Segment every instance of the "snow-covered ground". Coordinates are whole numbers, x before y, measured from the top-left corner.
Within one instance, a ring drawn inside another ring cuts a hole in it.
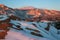
[[[60,40],[60,34],[56,33],[59,31],[54,27],[54,25],[49,23],[50,22],[31,22],[21,21],[15,20],[11,20],[9,23],[13,24],[12,28],[6,33],[8,33],[5,38],[4,40]],[[50,26],[48,32],[45,28],[49,27],[47,25],[49,24]],[[6,17],[4,16],[6,18],[0,19],[3,20],[7,18],[7,15]],[[22,28],[18,30],[17,28]],[[39,36],[42,35],[44,37]]]
[[[5,36],[6,39],[4,40],[50,40],[46,38],[36,37],[33,36],[28,34],[21,31],[18,31],[14,29],[10,29],[12,30],[8,31],[8,33],[6,37]]]
[[[5,36],[5,40],[59,40],[60,38],[60,36],[58,36],[57,31],[57,29],[50,25],[51,26],[49,31],[46,31],[44,28],[46,28],[47,24],[47,22],[41,23],[43,22],[39,23],[33,22],[29,22],[21,21],[11,20],[10,24],[11,23],[15,25],[12,26],[16,28],[16,25],[22,26],[20,27],[24,30],[17,30],[12,28],[6,33],[8,33],[6,37]],[[39,35],[40,34],[44,36],[42,37],[36,36],[31,34],[32,31],[33,33],[33,30],[27,30],[26,28],[36,29],[40,31]],[[36,24],[37,27],[36,27],[33,25],[31,24]],[[41,27],[39,27],[40,24]],[[45,26],[46,27],[44,27],[44,26]]]
[[[8,16],[6,15],[0,15],[0,21],[2,21],[8,19]]]

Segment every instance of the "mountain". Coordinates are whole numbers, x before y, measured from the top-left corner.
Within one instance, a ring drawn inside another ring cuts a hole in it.
[[[42,9],[37,8],[29,6],[29,7],[18,8],[16,11],[17,12],[16,15],[22,15],[20,17],[24,16],[22,17],[25,19],[27,19],[27,21],[39,21],[43,20],[47,21],[45,20],[50,21],[59,21],[60,19],[60,11],[54,10]],[[19,10],[19,11],[18,12],[18,10]],[[18,13],[20,14],[17,14]]]
[[[6,6],[2,4],[0,4],[0,14],[5,14],[11,16],[9,15],[13,15],[23,20],[30,21],[39,21],[43,20],[48,21],[59,21],[60,19],[60,11],[53,10],[41,9],[29,6],[28,7],[18,8],[14,9]]]
[[[1,4],[0,5],[0,40],[2,39],[5,40],[26,40],[24,39],[29,40],[60,40],[60,11],[53,10],[41,9],[36,8],[32,7],[27,7],[29,8],[25,7],[24,8],[24,9],[20,8],[22,9],[18,8],[20,9],[14,9]],[[25,8],[26,8],[27,9],[25,9]],[[31,8],[32,8],[32,9],[31,10]]]
[[[0,14],[8,14],[6,15],[11,14],[15,13],[14,12],[14,10],[13,9],[2,4],[0,4]]]
[[[35,9],[34,7],[30,6],[20,8],[20,10],[30,10],[30,9]],[[19,9],[19,8],[18,9]]]
[[[27,14],[34,17],[31,17],[35,19],[34,20],[37,18],[40,18],[42,20],[51,20],[49,21],[53,20],[52,21],[56,20],[60,20],[60,11],[52,10],[42,9],[34,8],[28,9],[31,7],[26,8],[27,11],[28,10]],[[25,10],[24,8],[21,9]]]

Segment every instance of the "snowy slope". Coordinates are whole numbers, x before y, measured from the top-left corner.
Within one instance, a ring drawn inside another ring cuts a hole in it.
[[[43,28],[46,28],[48,24],[47,24],[48,22],[44,22],[42,23],[42,22],[37,23],[37,22],[25,22],[25,21],[16,21],[16,20],[11,20],[11,22],[10,23],[14,24],[15,26],[14,27],[16,27],[16,25],[22,26],[21,27],[25,33],[28,33],[29,35],[37,36],[36,38],[38,37],[46,38],[51,40],[57,40],[57,39],[59,40],[60,39],[59,37],[58,34],[57,34],[58,30],[53,25],[50,24],[50,28],[49,28],[49,31],[48,31]],[[31,34],[31,32],[36,33],[35,35]],[[36,26],[32,25],[35,24]],[[39,26],[39,25],[41,25]],[[41,27],[40,26],[41,26]],[[45,26],[45,27],[44,27]],[[35,31],[34,30],[35,30]],[[59,38],[59,39],[58,38]]]
[[[27,34],[29,33],[21,32],[23,31],[19,31],[12,29],[8,32],[8,35],[7,35],[5,40],[50,40],[46,38],[44,38],[37,37]]]
[[[11,18],[9,23],[13,24],[12,25],[12,26],[8,32],[6,33],[9,33],[5,36],[5,40],[60,40],[60,34],[58,34],[58,31],[60,31],[55,28],[53,23],[51,22],[46,22],[48,21],[44,22],[28,22],[24,21],[12,20]],[[4,18],[5,21],[8,17],[9,19],[9,17],[4,15],[4,17],[2,16],[0,17],[3,17],[1,20]]]

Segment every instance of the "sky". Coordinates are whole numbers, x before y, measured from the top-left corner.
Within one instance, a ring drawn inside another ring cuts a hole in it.
[[[56,10],[60,10],[60,0],[0,0],[0,4],[3,4],[9,7],[14,8],[19,8],[23,7],[30,6],[42,9],[48,9],[53,10],[51,9]]]

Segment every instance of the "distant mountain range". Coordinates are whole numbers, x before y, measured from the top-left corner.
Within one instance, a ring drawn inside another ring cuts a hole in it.
[[[9,16],[13,15],[23,20],[30,21],[60,21],[60,11],[54,10],[42,9],[36,8],[29,6],[30,7],[17,8],[14,9],[6,6],[2,4],[0,4],[0,15],[9,15]]]

